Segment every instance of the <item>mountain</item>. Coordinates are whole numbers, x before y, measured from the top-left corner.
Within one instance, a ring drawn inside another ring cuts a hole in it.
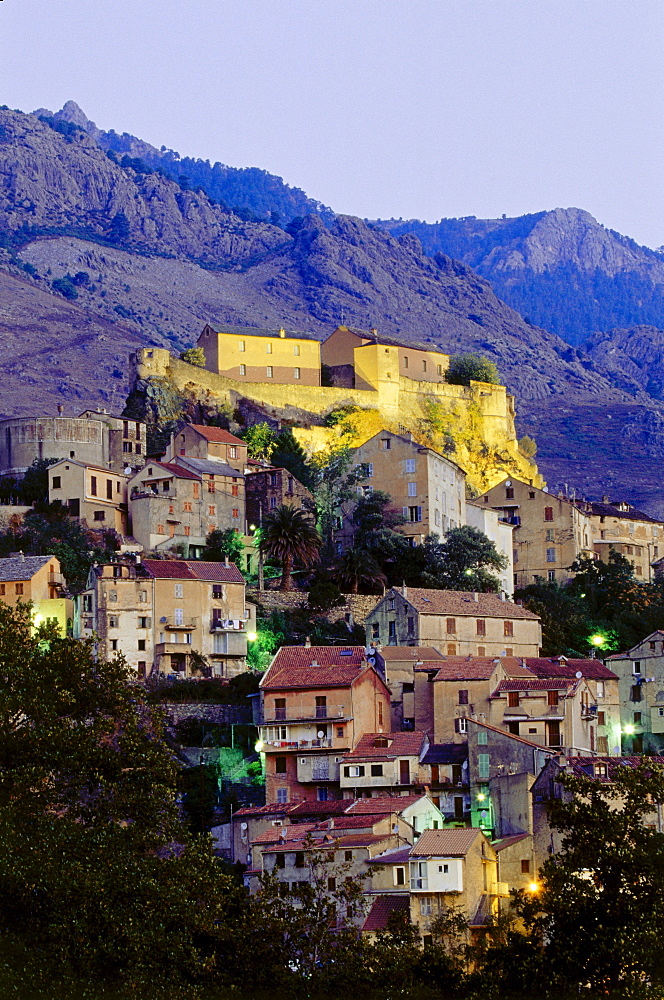
[[[205,322],[287,327],[326,336],[339,322],[438,345],[448,353],[481,352],[496,361],[504,381],[517,398],[519,431],[537,438],[539,466],[552,484],[569,482],[590,496],[611,491],[658,512],[660,486],[653,470],[660,466],[662,407],[632,363],[610,366],[528,322],[496,296],[489,283],[464,264],[442,253],[430,257],[413,234],[394,235],[347,215],[325,220],[316,212],[284,229],[268,223],[247,220],[161,174],[110,158],[85,128],[75,122],[0,110],[0,289],[4,311],[0,357],[3,414],[53,411],[55,398],[78,410],[90,405],[117,405],[132,373],[126,357],[140,345],[166,345],[177,351],[193,343]]]
[[[74,101],[68,101],[61,110],[54,113],[46,109],[38,109],[33,114],[51,121],[55,125],[70,124],[90,135],[100,148],[118,157],[138,160],[144,168],[161,171],[185,189],[196,190],[200,188],[212,201],[233,209],[234,213],[246,220],[266,220],[286,224],[298,217],[315,213],[328,222],[335,216],[331,209],[306,195],[301,189],[291,187],[279,177],[257,167],[235,168],[216,162],[188,157],[181,157],[179,153],[164,146],[160,149],[126,132],[119,134],[114,130],[103,131],[97,127]]]
[[[569,208],[506,219],[480,220],[475,218],[445,219],[433,224],[410,220],[389,220],[376,223],[394,235],[416,234],[429,256],[441,252],[461,260],[489,281],[497,295],[534,323],[556,333],[572,345],[582,345],[594,332],[639,325],[650,325],[664,329],[664,254],[640,246],[630,239],[602,226],[587,212],[574,208]]]

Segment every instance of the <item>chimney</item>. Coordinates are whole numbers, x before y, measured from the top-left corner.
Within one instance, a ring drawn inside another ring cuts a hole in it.
[[[58,404],[58,415],[61,416],[64,414],[64,405],[62,404]]]
[[[478,592],[473,592],[473,599],[475,602],[479,602],[479,596]]]
[[[402,594],[404,598],[407,598],[407,587],[404,580],[402,583]]]
[[[310,666],[313,667],[318,667],[319,665],[317,661],[316,660],[312,660]]]
[[[311,645],[310,636],[306,636],[304,645],[306,649],[311,647]]]
[[[224,563],[225,567],[229,567],[230,563],[229,562],[228,556],[225,556],[224,561]]]
[[[19,552],[19,558],[21,562],[24,562],[25,560],[24,552],[22,550],[20,551]]]
[[[283,327],[279,329],[279,337],[283,339],[284,338],[286,337],[286,331]]]

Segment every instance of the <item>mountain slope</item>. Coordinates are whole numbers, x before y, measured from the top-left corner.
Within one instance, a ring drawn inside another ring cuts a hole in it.
[[[582,344],[594,331],[643,324],[664,328],[664,256],[602,226],[587,212],[570,207],[511,219],[479,220],[474,218],[444,219],[432,225],[414,220],[389,220],[376,223],[395,235],[416,233],[428,255],[443,252],[462,260],[489,281],[497,295],[533,322],[557,333],[571,344]]]

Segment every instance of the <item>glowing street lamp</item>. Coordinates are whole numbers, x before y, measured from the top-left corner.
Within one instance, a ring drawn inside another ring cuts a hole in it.
[[[630,724],[625,724],[622,728],[624,734],[630,736],[634,734],[635,730],[634,725]]]
[[[528,887],[528,891],[531,893],[535,893],[539,891],[539,887],[538,883],[534,882],[531,882]]]
[[[247,640],[251,642],[252,642],[256,641],[257,637],[257,633],[252,631],[248,631],[250,632],[247,632]]]
[[[604,636],[600,634],[596,634],[590,637],[590,641],[591,645],[597,648],[603,647],[606,641]]]

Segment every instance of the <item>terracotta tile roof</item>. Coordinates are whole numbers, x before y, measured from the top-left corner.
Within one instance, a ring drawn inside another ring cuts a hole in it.
[[[177,464],[170,463],[154,462],[155,463],[149,463],[163,469],[168,472],[168,474],[181,479],[200,481],[201,476]]]
[[[400,813],[425,797],[421,795],[407,795],[405,796],[378,796],[370,798],[354,800],[347,810],[348,814],[384,814]]]
[[[492,846],[496,852],[498,852],[514,845],[524,840],[529,839],[531,835],[526,833],[505,837],[492,842]]]
[[[421,342],[398,338],[357,328],[349,328],[341,326],[341,329],[346,329],[351,333],[367,342],[364,346],[371,344],[394,346],[403,347],[412,350],[419,350],[431,353],[444,354],[441,348],[432,343],[428,344]]]
[[[412,668],[414,672],[420,673],[434,673],[441,667],[441,661],[445,661],[445,657],[442,656],[437,659],[414,662]]]
[[[385,818],[384,814],[379,813],[373,813],[354,815],[345,815],[337,816],[331,819],[332,826],[328,824],[327,829],[332,833],[342,830],[361,829],[371,829],[375,823],[379,822]]]
[[[425,830],[411,849],[410,853],[411,857],[424,856],[444,857],[449,856],[465,856],[478,836],[483,834],[479,828],[450,828],[435,830]]]
[[[427,764],[461,764],[468,759],[468,751],[467,744],[461,744],[448,743],[444,744],[432,744],[422,759],[422,763]]]
[[[411,731],[401,731],[392,733],[372,733],[364,734],[351,752],[344,755],[344,761],[351,760],[359,760],[379,758],[383,760],[390,760],[402,756],[419,756],[426,736],[425,732]],[[375,742],[388,740],[389,745],[376,747]]]
[[[232,434],[227,430],[217,427],[195,424],[188,425],[207,440],[214,443],[224,443],[240,445],[246,448],[248,444]]]
[[[387,929],[390,916],[394,913],[399,913],[409,918],[410,912],[410,900],[408,894],[387,894],[376,896],[362,927],[362,931],[369,932]]]
[[[560,750],[546,747],[505,730],[485,723],[481,723],[477,720],[468,717],[467,721],[484,729],[490,732],[494,732],[502,736],[511,740],[515,740],[521,743],[537,749],[542,750],[553,755],[558,754]]]
[[[285,851],[304,850],[316,851],[316,850],[345,847],[369,847],[387,840],[392,836],[388,834],[359,833],[337,836],[334,830],[326,831],[324,837],[318,837],[295,839],[282,844],[269,845],[261,853],[266,854],[280,853]]]
[[[201,580],[205,582],[213,582],[244,583],[244,578],[235,565],[231,563],[227,566],[222,562],[210,562],[175,560],[158,560],[146,559],[142,561],[142,565],[153,578],[160,579]]]
[[[296,807],[296,803],[271,803],[258,806],[243,807],[237,810],[233,813],[233,818],[241,816],[267,816],[272,815],[281,816],[286,815]]]
[[[361,672],[364,655],[364,647],[359,646],[345,647],[321,646],[314,647],[294,646],[283,646],[277,653],[261,682],[261,688],[267,690],[289,688],[333,687],[348,687]]]
[[[290,814],[294,819],[304,816],[339,815],[344,813],[347,809],[349,804],[349,800],[342,800],[337,800],[319,801],[315,800],[300,802],[292,806],[290,810]]]
[[[183,466],[188,468],[194,472],[200,478],[204,475],[238,479],[243,479],[243,472],[237,469],[232,467],[225,462],[219,460],[209,459],[202,459],[194,457],[177,456],[175,460],[178,466]]]
[[[593,777],[607,782],[611,780],[612,773],[619,767],[635,768],[652,759],[642,756],[630,755],[619,757],[567,757],[567,769],[572,771],[577,776]],[[597,764],[606,765],[607,775],[602,777],[595,775],[594,770]],[[661,759],[656,762],[661,763]]]
[[[306,833],[315,828],[315,824],[298,824],[295,826],[288,826],[274,827],[264,831],[251,840],[253,845],[284,843],[297,840],[302,840]]]
[[[508,601],[503,601],[496,593],[480,593],[426,589],[406,587],[405,599],[421,614],[482,617],[492,617],[506,619],[520,619],[539,620],[539,616],[521,606]],[[393,588],[385,597],[396,594],[403,597],[402,588]]]
[[[617,505],[621,501],[612,501],[607,503],[601,502],[589,502],[588,506],[591,508],[592,515],[597,516],[611,516],[616,518],[637,521],[643,521],[656,524],[662,524],[663,522],[634,507],[630,507],[627,511],[619,509]]]
[[[452,680],[474,680],[489,679],[500,664],[509,676],[522,677],[532,677],[531,673],[521,665],[521,661],[514,657],[453,657],[444,657],[442,664],[438,663],[438,671],[434,679],[435,681]]]
[[[584,678],[596,680],[618,680],[617,676],[598,659],[569,659],[563,662],[558,658],[543,658],[525,658],[526,667],[538,677],[543,678],[563,677],[574,678],[577,672],[581,672]]]
[[[381,648],[381,653],[386,662],[395,661],[411,661],[416,662],[442,659],[443,655],[436,648],[429,646],[387,646]]]
[[[501,691],[555,690],[568,690],[576,685],[577,678],[562,677],[550,679],[544,678],[510,678],[502,680],[498,685],[492,696]]]

